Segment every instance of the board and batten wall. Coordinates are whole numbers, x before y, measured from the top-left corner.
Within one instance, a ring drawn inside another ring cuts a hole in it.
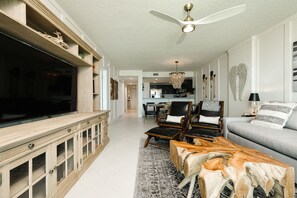
[[[227,72],[228,74],[227,61],[227,54],[223,54],[222,56],[216,59],[215,59],[208,64],[205,65],[195,73],[197,77],[196,80],[196,94],[197,102],[204,100],[203,95],[203,91],[202,84],[203,76],[204,74],[207,78],[207,86],[206,92],[208,96],[208,101],[210,94],[210,89],[209,85],[210,81],[209,75],[210,77],[210,71],[213,71],[215,75],[216,73],[215,90],[215,96],[214,100],[220,100],[224,101],[224,114],[227,115],[229,114],[228,93],[228,77]]]
[[[250,92],[258,92],[261,100],[260,104],[266,101],[293,101],[297,102],[297,93],[292,91],[292,43],[297,40],[297,14],[294,15],[266,30],[245,40],[234,47],[227,50],[227,52],[218,58],[214,59],[210,63],[203,66],[197,71],[197,81],[199,93],[198,92],[197,97],[200,101],[202,98],[202,75],[207,72],[207,76],[209,76],[209,71],[217,69],[219,75],[217,79],[219,88],[217,91],[218,100],[225,100],[225,116],[239,116],[245,113],[251,113],[250,103],[248,99]],[[241,63],[245,63],[248,68],[248,74],[245,88],[243,94],[243,100],[234,100],[234,98],[229,85],[229,72],[232,67],[240,64]]]

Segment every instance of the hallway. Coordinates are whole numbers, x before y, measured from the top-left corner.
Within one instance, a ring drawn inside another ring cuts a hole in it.
[[[94,198],[104,197],[109,198],[133,198],[135,182],[137,162],[138,160],[139,144],[140,138],[145,138],[144,132],[157,125],[156,124],[153,117],[149,117],[145,123],[144,122],[143,118],[138,118],[136,111],[129,111],[115,122],[110,125],[109,138],[110,136],[110,142],[99,156],[73,187],[66,196],[66,198],[79,198],[83,197]]]

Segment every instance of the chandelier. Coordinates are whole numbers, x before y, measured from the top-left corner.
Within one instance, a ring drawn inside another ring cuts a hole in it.
[[[185,74],[184,72],[178,72],[178,65],[179,61],[175,61],[176,65],[176,71],[174,72],[169,73],[170,80],[172,84],[173,88],[178,89],[180,89],[183,82],[184,82]]]

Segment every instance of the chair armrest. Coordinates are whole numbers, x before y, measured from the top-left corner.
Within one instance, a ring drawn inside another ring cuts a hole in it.
[[[180,120],[180,125],[183,126],[185,125],[185,118],[183,116]]]
[[[228,128],[228,124],[231,122],[249,122],[255,118],[253,117],[224,117],[223,120],[223,133],[225,138],[226,136],[226,139],[229,132]]]

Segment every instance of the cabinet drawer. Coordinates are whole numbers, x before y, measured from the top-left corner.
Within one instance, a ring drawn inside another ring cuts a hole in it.
[[[82,129],[97,122],[99,122],[100,118],[101,117],[95,117],[97,118],[93,118],[88,120],[81,123],[81,127]]]
[[[48,135],[31,141],[20,145],[10,149],[2,152],[1,154],[0,152],[0,162],[10,159],[16,158],[31,152],[41,147],[49,144],[65,136],[66,135],[73,133],[76,131],[77,131],[78,127],[77,125],[74,125]]]

